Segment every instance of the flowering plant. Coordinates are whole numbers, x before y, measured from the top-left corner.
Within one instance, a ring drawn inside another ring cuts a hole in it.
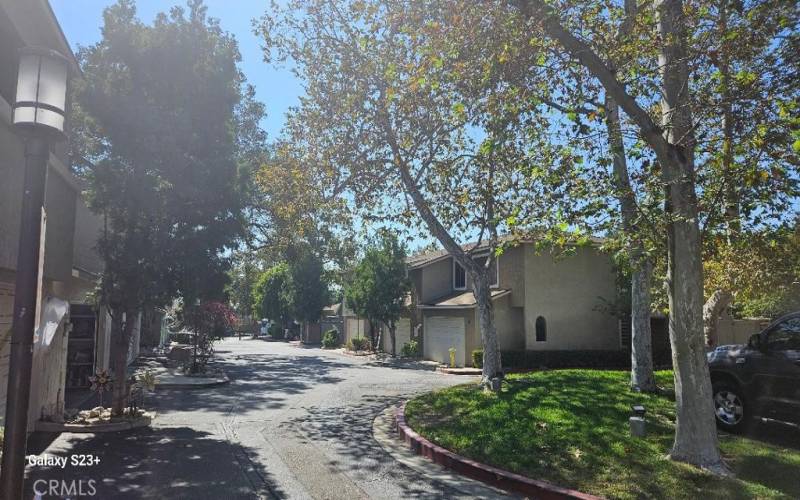
[[[103,404],[103,392],[110,390],[113,383],[113,378],[109,375],[108,371],[104,369],[96,372],[95,375],[88,377],[91,384],[90,390],[98,393],[100,399],[101,407]]]

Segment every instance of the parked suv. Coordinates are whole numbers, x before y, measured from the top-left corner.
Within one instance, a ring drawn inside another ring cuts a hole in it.
[[[800,424],[800,311],[779,318],[760,333],[752,335],[746,345],[730,345],[720,346],[708,353],[717,423],[719,427],[732,432],[740,432],[755,417],[763,417]]]

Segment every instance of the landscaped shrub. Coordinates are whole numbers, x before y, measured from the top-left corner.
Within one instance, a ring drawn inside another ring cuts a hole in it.
[[[477,349],[472,351],[472,359],[473,367],[478,368],[482,368],[483,360],[483,350],[481,349]]]
[[[274,323],[269,326],[268,333],[273,339],[284,339],[284,330],[282,326],[276,323]]]
[[[411,340],[408,342],[403,344],[401,351],[401,356],[409,358],[418,358],[420,355],[419,343],[415,340]]]
[[[338,332],[336,329],[331,329],[324,332],[322,339],[322,347],[330,349],[335,347],[339,345]]]
[[[563,368],[591,368],[614,369],[629,369],[631,361],[629,352],[624,350],[583,350],[579,351],[551,350],[543,351],[520,350],[516,351],[501,351],[501,363],[504,368],[548,368],[552,369]],[[659,367],[670,366],[671,362],[668,351],[666,355],[659,352],[654,354],[654,365]]]
[[[354,351],[358,351],[367,350],[370,344],[368,339],[364,337],[360,338],[353,338],[348,342],[347,349]]]

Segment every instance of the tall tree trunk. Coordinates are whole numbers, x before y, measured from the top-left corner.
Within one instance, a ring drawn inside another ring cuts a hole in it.
[[[662,77],[662,123],[668,143],[677,146],[678,162],[662,165],[663,180],[668,192],[668,279],[670,317],[669,322],[675,384],[677,414],[675,438],[670,455],[673,459],[690,463],[720,473],[728,473],[719,453],[709,372],[703,339],[702,309],[703,305],[703,279],[700,236],[695,188],[694,155],[694,141],[689,82],[688,53],[686,49],[687,37],[682,0],[659,0],[656,4],[659,33],[662,43],[659,61]]]
[[[634,255],[635,266],[632,272],[631,289],[631,387],[643,392],[656,392],[656,386],[653,368],[651,322],[651,305],[650,286],[652,271],[652,264],[647,257]]]
[[[718,327],[720,316],[723,312],[730,304],[732,300],[732,294],[725,290],[719,290],[715,291],[709,298],[704,305],[703,310],[704,336],[707,347],[712,349],[716,347],[718,343]]]
[[[394,321],[389,322],[389,328],[391,347],[391,356],[396,358],[396,325]]]
[[[472,277],[474,285],[473,291],[478,309],[479,321],[483,350],[483,362],[481,384],[485,387],[491,387],[492,379],[496,377],[498,373],[502,371],[501,360],[493,314],[493,305],[491,299],[490,281],[487,273],[473,273]]]
[[[615,185],[624,229],[631,239],[628,254],[632,267],[631,286],[631,387],[644,392],[654,392],[656,388],[653,370],[650,313],[650,279],[652,271],[651,263],[645,251],[636,221],[638,208],[636,198],[631,185],[621,128],[619,108],[613,98],[607,93],[605,98],[606,120],[610,148],[612,152]]]
[[[112,414],[118,416],[123,414],[127,398],[127,361],[129,348],[135,323],[133,310],[125,309],[124,314],[122,308],[120,308],[113,313],[112,326],[113,368]]]
[[[590,46],[567,31],[560,23],[558,13],[542,0],[517,0],[527,17],[540,20],[547,35],[557,41],[595,76],[639,128],[641,136],[653,150],[662,168],[662,177],[667,194],[666,199],[668,230],[668,266],[667,285],[669,290],[670,332],[675,382],[677,417],[675,439],[670,455],[673,459],[686,462],[720,474],[728,474],[719,454],[709,373],[703,342],[702,327],[703,286],[701,251],[694,172],[694,142],[689,93],[689,75],[686,45],[687,35],[683,15],[683,2],[679,0],[658,0],[656,6],[661,47],[659,60],[662,76],[662,126],[657,125],[647,110],[642,107]]]
[[[383,112],[378,115],[378,119],[382,121],[393,153],[395,166],[400,176],[406,191],[411,198],[418,213],[429,231],[443,246],[448,252],[473,278],[475,285],[474,293],[480,316],[482,345],[484,352],[484,364],[482,370],[482,385],[489,387],[492,379],[496,378],[501,369],[498,341],[491,308],[491,302],[488,275],[488,265],[482,270],[471,257],[455,240],[435,215],[419,188],[411,173],[409,166],[405,161],[390,124],[387,113]]]

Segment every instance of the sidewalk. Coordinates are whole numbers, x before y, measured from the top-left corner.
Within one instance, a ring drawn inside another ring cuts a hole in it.
[[[143,358],[137,361],[136,372],[147,370],[151,371],[155,377],[156,381],[156,390],[163,389],[184,389],[212,387],[219,385],[227,384],[230,380],[226,374],[220,370],[206,374],[203,376],[185,374],[181,368],[166,366],[155,358]]]

